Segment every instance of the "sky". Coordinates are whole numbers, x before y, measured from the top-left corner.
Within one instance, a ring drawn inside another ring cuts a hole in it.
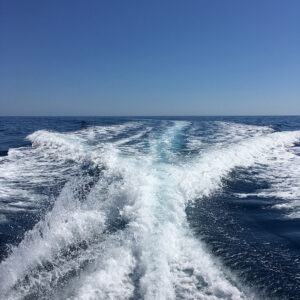
[[[126,116],[145,115],[300,115],[300,1],[294,0],[131,0],[0,0],[0,115],[81,115],[104,116],[121,115]]]

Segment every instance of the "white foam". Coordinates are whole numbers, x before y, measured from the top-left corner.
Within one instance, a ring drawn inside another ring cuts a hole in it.
[[[262,189],[254,193],[240,193],[235,195],[241,198],[246,198],[249,196],[254,196],[268,198],[277,198],[284,202],[274,205],[274,208],[286,210],[288,217],[296,218],[300,218],[300,157],[297,149],[292,146],[300,140],[300,131],[286,132],[272,132],[266,128],[266,130],[260,130],[249,138],[244,137],[235,145],[223,146],[218,150],[210,151],[203,161],[193,162],[203,171],[203,179],[209,181],[207,177],[209,167],[206,163],[211,161],[211,172],[224,172],[223,177],[226,172],[234,167],[252,167],[253,172],[256,179],[266,181],[270,185],[267,189]],[[204,186],[214,188],[213,185],[220,186],[221,182],[208,183]],[[200,194],[209,194],[209,188],[206,192],[200,191]],[[210,160],[208,156],[213,156]],[[200,163],[200,167],[196,164]]]
[[[213,191],[221,187],[222,183],[222,178],[228,174],[234,167],[249,167],[258,164],[267,164],[280,152],[285,153],[286,154],[289,148],[300,139],[300,131],[296,131],[292,132],[280,132],[268,133],[264,135],[256,137],[252,137],[222,148],[210,149],[202,153],[201,157],[197,157],[192,161],[183,166],[184,172],[179,172],[177,176],[182,178],[181,183],[181,187],[185,194],[186,201],[200,197],[207,196]]]
[[[28,233],[19,246],[12,249],[12,254],[0,264],[0,274],[7,274],[0,284],[0,289],[7,299],[20,299],[31,295],[33,290],[42,291],[47,295],[64,299],[129,299],[134,295],[139,295],[143,299],[173,299],[177,297],[183,299],[255,299],[255,297],[239,284],[238,280],[212,256],[202,243],[193,236],[186,219],[185,210],[187,203],[209,195],[221,187],[223,178],[234,168],[239,166],[246,167],[268,162],[279,152],[286,153],[287,149],[300,139],[300,132],[290,132],[276,133],[264,131],[249,138],[243,137],[225,145],[204,151],[199,155],[179,161],[180,155],[176,149],[183,130],[190,125],[185,122],[177,122],[160,134],[149,135],[149,152],[135,152],[131,155],[124,155],[122,147],[113,141],[100,147],[95,141],[91,143],[91,135],[77,133],[65,134],[38,132],[30,137],[34,144],[39,150],[44,149],[64,161],[71,157],[78,162],[87,159],[97,164],[105,166],[98,181],[83,201],[76,197],[76,190],[82,182],[75,180],[66,185],[55,203],[52,211]],[[120,219],[126,221],[127,226],[110,231],[114,221]],[[65,254],[75,246],[74,257]],[[68,274],[72,271],[76,273],[75,277],[69,279]],[[62,286],[58,283],[66,278],[67,283]],[[44,268],[49,263],[53,268]]]
[[[87,239],[100,230],[104,225],[105,219],[102,213],[92,208],[88,209],[83,207],[72,194],[69,186],[66,186],[57,200],[53,209],[46,217],[46,218],[35,226],[34,229],[27,233],[24,239],[18,246],[12,249],[12,255],[0,264],[0,274],[6,274],[5,279],[1,281],[0,288],[4,291],[13,286],[25,273],[38,266],[42,266],[46,260],[51,261],[56,254],[70,244]]]
[[[262,189],[254,193],[242,194],[237,195],[240,197],[256,196],[266,198],[275,198],[282,202],[273,206],[274,208],[283,210],[286,214],[286,216],[293,218],[300,218],[300,157],[293,149],[287,148],[277,148],[265,161],[265,167],[254,166],[253,170],[257,173],[254,177],[258,180],[262,180],[268,182],[269,186],[268,188]]]
[[[129,130],[139,130],[140,124],[136,122],[128,122],[120,125],[104,126],[96,126],[73,132],[63,133],[44,130],[39,130],[26,137],[32,142],[33,147],[23,147],[15,149],[10,149],[7,157],[0,158],[0,199],[5,200],[5,207],[0,207],[0,212],[16,211],[17,210],[21,211],[35,207],[38,208],[49,201],[49,197],[36,192],[37,187],[47,187],[56,186],[58,182],[62,182],[67,181],[78,172],[81,163],[91,163],[95,166],[101,165],[101,157],[108,141]],[[130,139],[131,138],[127,138],[127,143]]]
[[[256,137],[264,135],[264,134],[273,132],[272,128],[264,126],[260,126],[250,125],[228,122],[211,121],[209,122],[194,123],[189,129],[187,139],[187,148],[190,150],[200,151],[211,149],[222,148],[248,139],[252,137]]]
[[[135,159],[125,159],[118,155],[110,166],[111,170],[115,169],[114,173],[121,173],[124,180],[121,190],[119,185],[110,191],[110,198],[119,197],[126,198],[126,204],[120,213],[130,221],[128,225],[126,235],[121,235],[123,246],[129,239],[132,253],[136,253],[137,271],[140,275],[139,286],[139,293],[143,299],[173,299],[177,293],[181,294],[183,299],[195,298],[193,299],[222,299],[226,297],[233,299],[244,299],[243,292],[231,284],[226,275],[218,265],[193,237],[189,234],[184,211],[185,205],[181,192],[177,188],[178,183],[173,176],[174,169],[168,164],[157,163],[157,158],[140,161]],[[91,275],[81,282],[80,296],[87,294],[101,295],[102,291],[101,286],[102,282],[90,284]],[[121,275],[128,272],[132,268],[132,264],[126,264],[125,272],[121,265]],[[103,265],[93,276],[103,278]],[[106,285],[114,288],[114,284],[110,282],[108,274],[105,272]],[[108,293],[106,288],[104,293],[112,295],[118,291],[112,291]],[[193,276],[188,275],[186,269],[192,270]],[[162,147],[153,142],[153,148]],[[200,283],[204,285],[203,289],[199,285]],[[163,140],[169,145],[170,141]]]

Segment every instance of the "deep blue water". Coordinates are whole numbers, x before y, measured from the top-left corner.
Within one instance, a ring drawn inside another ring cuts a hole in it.
[[[300,117],[258,117],[55,117],[0,117],[0,296],[9,299],[300,299]]]

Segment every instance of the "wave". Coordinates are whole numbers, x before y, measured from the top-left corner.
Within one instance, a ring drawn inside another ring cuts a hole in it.
[[[247,132],[230,143],[223,143],[222,147],[208,148],[194,155],[182,156],[180,149],[184,141],[186,131],[191,141],[192,124],[188,122],[166,122],[159,131],[133,125],[119,129],[114,132],[129,132],[129,136],[108,141],[99,141],[93,133],[114,131],[110,129],[89,128],[78,132],[66,134],[39,130],[28,137],[36,150],[47,158],[48,164],[43,171],[60,161],[62,167],[69,160],[76,162],[72,168],[78,168],[71,175],[56,200],[52,209],[32,230],[28,231],[20,244],[12,248],[11,254],[0,264],[0,274],[7,274],[0,284],[0,290],[7,299],[39,298],[78,299],[129,299],[134,298],[155,299],[257,299],[257,295],[241,284],[234,274],[230,273],[206,248],[205,244],[195,237],[187,222],[185,210],[188,204],[210,195],[222,187],[222,181],[235,167],[248,167],[260,164],[269,164],[278,154],[285,156],[289,148],[300,139],[300,132],[273,132],[268,128],[261,130],[251,129],[253,134],[247,135],[249,128],[240,131]],[[89,167],[99,169],[96,175],[79,172],[78,166],[89,161]],[[130,143],[141,139],[148,145],[146,150]],[[229,124],[220,124],[219,131],[223,130]],[[126,143],[131,152],[123,151]]]

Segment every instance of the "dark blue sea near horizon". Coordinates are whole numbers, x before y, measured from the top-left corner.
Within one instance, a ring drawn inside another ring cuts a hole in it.
[[[260,117],[6,117],[0,117],[0,299],[209,299],[300,299],[300,116]]]

